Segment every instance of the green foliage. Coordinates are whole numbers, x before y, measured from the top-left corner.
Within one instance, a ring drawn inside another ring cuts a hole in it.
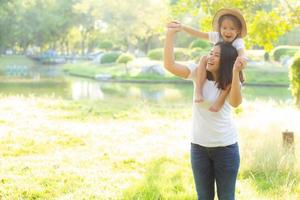
[[[280,58],[283,56],[288,56],[292,57],[294,56],[296,52],[300,50],[300,47],[296,46],[279,46],[275,48],[272,52],[273,57],[275,61],[280,61]]]
[[[149,51],[147,55],[150,59],[155,60],[162,60],[163,58],[163,49],[161,48],[156,48],[158,49],[153,49]]]
[[[100,42],[99,43],[99,48],[103,49],[107,51],[112,49],[113,47],[113,43],[110,41],[102,41]]]
[[[203,48],[195,48],[191,49],[189,54],[191,59],[196,60],[200,59],[201,56],[208,55],[208,51],[206,50],[201,49]]]
[[[254,17],[253,15],[253,19],[250,24],[248,33],[250,37],[248,38],[248,42],[261,46],[263,46],[266,51],[270,51],[273,47],[274,42],[276,42],[280,36],[281,36],[285,33],[291,28],[289,23],[277,13],[274,11],[270,12],[258,11]]]
[[[184,48],[175,48],[174,51],[175,60],[185,60],[189,58],[189,50]],[[147,56],[151,59],[154,60],[162,60],[163,58],[163,49],[161,48],[156,48],[158,49],[153,49],[149,51]]]
[[[186,60],[189,58],[189,50],[184,48],[175,48],[174,52],[175,60],[181,60],[179,61]]]
[[[208,3],[207,1],[193,0],[179,0],[176,4],[172,6],[172,10],[175,16],[178,18],[181,16],[186,16],[187,13],[191,15],[197,16],[201,15],[201,19],[199,22],[202,31],[212,31],[212,19],[217,10],[224,7],[229,8],[237,8],[241,10],[245,18],[247,25],[248,35],[245,39],[246,45],[247,47],[256,46],[262,46],[268,52],[272,50],[274,44],[278,39],[281,36],[291,29],[295,27],[297,23],[294,20],[291,24],[291,14],[289,8],[282,8],[277,0],[268,1],[270,0],[250,0],[246,1],[242,0],[234,0],[236,1],[228,0],[218,1],[215,3]]]
[[[300,55],[296,56],[298,57],[295,57],[294,61],[290,68],[289,75],[290,80],[291,84],[291,88],[292,94],[294,97],[297,105],[298,104],[299,106],[300,102]]]
[[[117,63],[122,63],[126,64],[134,59],[134,56],[130,54],[121,54],[117,60]]]
[[[116,52],[108,52],[110,53],[105,53],[101,58],[101,64],[108,63],[112,63],[116,62],[119,57],[121,54],[122,53]]]
[[[264,59],[265,61],[269,61],[270,59],[270,57],[269,52],[265,52],[264,55]]]
[[[196,48],[206,49],[210,47],[211,46],[209,42],[202,40],[195,40],[190,44],[189,48],[191,49]]]

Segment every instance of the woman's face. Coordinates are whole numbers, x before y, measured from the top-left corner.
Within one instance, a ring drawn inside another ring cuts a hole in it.
[[[213,73],[216,73],[218,71],[219,67],[220,60],[221,50],[220,46],[214,46],[212,50],[211,50],[209,55],[208,57],[206,69],[209,71]]]

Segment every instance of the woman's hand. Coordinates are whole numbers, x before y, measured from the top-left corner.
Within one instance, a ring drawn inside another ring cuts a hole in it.
[[[233,68],[233,72],[239,72],[245,68],[247,62],[245,58],[241,57],[237,57],[237,58],[234,64]]]
[[[167,28],[181,28],[179,29],[183,28],[180,26],[182,26],[180,22],[176,21],[171,21],[171,22],[167,24]]]
[[[181,28],[181,23],[176,21],[173,21],[167,24],[167,32],[175,34],[174,33],[181,31],[182,27]]]

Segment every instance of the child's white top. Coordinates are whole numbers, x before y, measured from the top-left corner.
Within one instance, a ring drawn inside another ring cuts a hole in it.
[[[216,44],[218,42],[223,42],[223,39],[218,32],[208,32],[209,40],[211,43]],[[238,37],[239,38],[237,38],[232,42],[232,46],[236,48],[237,50],[241,49],[245,49],[245,45],[244,44],[243,39]]]
[[[237,133],[237,129],[234,122],[232,115],[232,108],[227,99],[219,112],[213,112],[209,111],[209,107],[215,102],[218,97],[220,93],[220,89],[218,89],[215,81],[206,80],[203,85],[203,89],[202,94],[205,101],[200,103],[195,103],[194,100],[192,111],[193,112],[192,119],[192,123],[191,142],[197,144],[207,147],[212,147],[225,146],[233,144],[238,141]],[[193,64],[187,66],[189,67],[190,73],[187,79],[192,80],[195,87],[197,65]]]

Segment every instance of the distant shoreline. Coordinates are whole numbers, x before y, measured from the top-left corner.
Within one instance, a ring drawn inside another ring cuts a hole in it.
[[[136,80],[116,79],[107,79],[105,80],[97,79],[87,76],[75,74],[68,74],[71,76],[75,76],[90,79],[100,82],[111,82],[124,83],[128,83],[147,84],[164,84],[162,83],[169,84],[191,84],[192,82],[188,80],[147,80]],[[246,83],[242,84],[245,86],[262,87],[289,87],[289,85],[287,84],[283,84],[265,83]]]

